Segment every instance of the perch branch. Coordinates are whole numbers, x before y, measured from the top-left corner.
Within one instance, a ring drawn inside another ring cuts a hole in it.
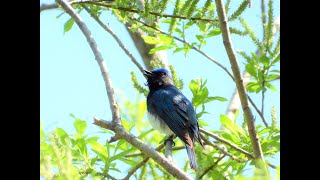
[[[135,154],[131,154],[125,155],[126,158],[131,157],[143,156],[145,154],[141,153],[133,153]],[[180,146],[178,147],[174,147],[173,146],[172,151],[175,151],[185,149],[185,146]],[[162,143],[161,147],[163,145]]]
[[[116,124],[112,122],[99,119],[95,117],[94,120],[94,124],[103,128],[105,128],[109,129],[113,131],[124,139],[129,143],[136,147],[138,149],[146,155],[146,156],[151,158],[157,163],[164,168],[167,172],[171,174],[178,179],[189,180],[193,179],[183,171],[177,167],[174,163],[170,162],[167,158],[164,157],[158,152],[152,148],[145,144],[140,140],[125,130],[123,126]]]
[[[217,149],[223,153],[224,154],[228,156],[232,159],[238,162],[242,163],[247,161],[247,159],[240,159],[232,154],[232,153],[229,152],[223,148],[218,146],[218,145],[210,141],[205,137],[201,134],[200,133],[201,138],[205,143],[206,144],[211,146],[216,149]]]
[[[255,159],[261,159],[263,163],[264,162],[265,162],[258,135],[257,135],[254,122],[252,113],[248,103],[248,100],[246,92],[243,83],[243,81],[240,70],[235,53],[234,49],[233,48],[230,35],[229,28],[225,11],[225,8],[222,0],[215,0],[219,19],[220,27],[222,33],[223,41],[231,66],[235,80],[236,85],[239,93],[240,100],[245,117],[247,124],[250,137],[253,148],[253,151]]]
[[[216,135],[201,128],[200,127],[200,132],[202,132],[202,133],[207,135],[225,144],[231,147],[237,151],[244,154],[249,158],[254,158],[254,156],[248,152],[242,149],[228,141]]]

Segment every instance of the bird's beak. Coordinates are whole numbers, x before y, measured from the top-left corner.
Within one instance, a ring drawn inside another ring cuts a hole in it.
[[[153,76],[155,74],[147,70],[144,70],[144,71],[143,75],[148,78],[149,77]]]

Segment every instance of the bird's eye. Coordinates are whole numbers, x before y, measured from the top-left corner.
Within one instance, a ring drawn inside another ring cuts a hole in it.
[[[165,76],[166,74],[165,73],[161,73],[161,76]]]

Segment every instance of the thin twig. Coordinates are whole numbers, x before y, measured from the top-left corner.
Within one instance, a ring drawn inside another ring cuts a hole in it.
[[[216,167],[219,162],[227,155],[225,154],[223,155],[218,159],[217,160],[216,162],[204,170],[204,172],[196,179],[199,179],[197,180],[202,179],[202,177],[215,167]]]
[[[232,159],[240,163],[246,162],[249,159],[240,159],[232,154],[232,153],[229,152],[223,148],[218,146],[218,145],[210,141],[205,137],[201,134],[200,133],[201,138],[205,143],[206,144],[211,146],[216,149],[217,149],[228,156]]]
[[[268,127],[268,124],[265,119],[260,110],[258,110],[258,108],[252,100],[250,96],[248,95],[247,94],[248,99],[251,104],[252,106],[253,104],[253,106],[259,115],[266,127]]]
[[[228,141],[212,133],[207,131],[202,128],[200,128],[200,132],[202,132],[202,133],[207,135],[225,144],[231,147],[237,151],[244,154],[249,158],[254,158],[254,156],[248,152],[235,145]]]
[[[94,54],[96,60],[99,66],[104,80],[107,93],[109,102],[110,108],[112,112],[112,120],[116,123],[121,124],[120,115],[117,102],[115,98],[114,91],[107,67],[107,66],[104,60],[90,31],[85,24],[82,19],[74,10],[70,4],[64,0],[56,0],[68,14],[72,17],[79,27],[83,33],[87,40]]]
[[[135,172],[137,170],[145,164],[149,159],[149,157],[145,157],[142,161],[129,171],[126,177],[123,178],[123,180],[129,180],[129,179]],[[160,151],[164,146],[164,144],[162,144],[156,148],[156,151]]]
[[[246,92],[244,86],[242,82],[242,78],[240,70],[235,52],[233,48],[229,30],[229,26],[227,20],[224,4],[222,0],[215,0],[216,7],[218,14],[221,32],[222,34],[223,41],[231,66],[235,80],[236,85],[238,90],[241,103],[247,124],[255,159],[259,159],[263,162],[265,162],[263,155],[262,149],[260,143],[259,138],[257,134],[254,122],[252,113],[248,103],[248,100]]]
[[[134,13],[141,14],[145,13],[145,11],[132,9],[131,8],[121,7],[115,7],[114,5],[110,4],[102,3],[104,2],[86,1],[81,0],[79,1],[73,1],[69,3],[72,4],[91,4],[99,6],[108,7],[106,8],[114,9],[126,12],[130,12]],[[171,18],[181,19],[198,21],[215,22],[217,22],[217,20],[207,19],[203,18],[199,18],[193,17],[189,18],[185,16],[174,15],[157,13],[158,12],[147,12],[150,14],[158,17]],[[48,4],[40,6],[40,11],[42,11],[47,9],[51,9],[58,8],[58,6],[54,4],[46,5]],[[51,8],[48,8],[49,7]]]
[[[129,57],[133,63],[137,66],[141,73],[144,73],[143,68],[138,62],[137,60],[124,45],[122,42],[115,33],[102,22],[97,16],[93,14],[89,8],[84,5],[81,6],[90,14],[92,18],[96,20],[101,27],[106,31],[115,39],[118,44],[122,49]]]

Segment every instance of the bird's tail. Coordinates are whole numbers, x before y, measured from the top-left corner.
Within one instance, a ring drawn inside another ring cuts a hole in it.
[[[198,171],[198,166],[196,160],[195,152],[194,150],[194,146],[190,147],[189,145],[184,146],[186,147],[187,152],[190,162],[190,167],[196,171]]]

